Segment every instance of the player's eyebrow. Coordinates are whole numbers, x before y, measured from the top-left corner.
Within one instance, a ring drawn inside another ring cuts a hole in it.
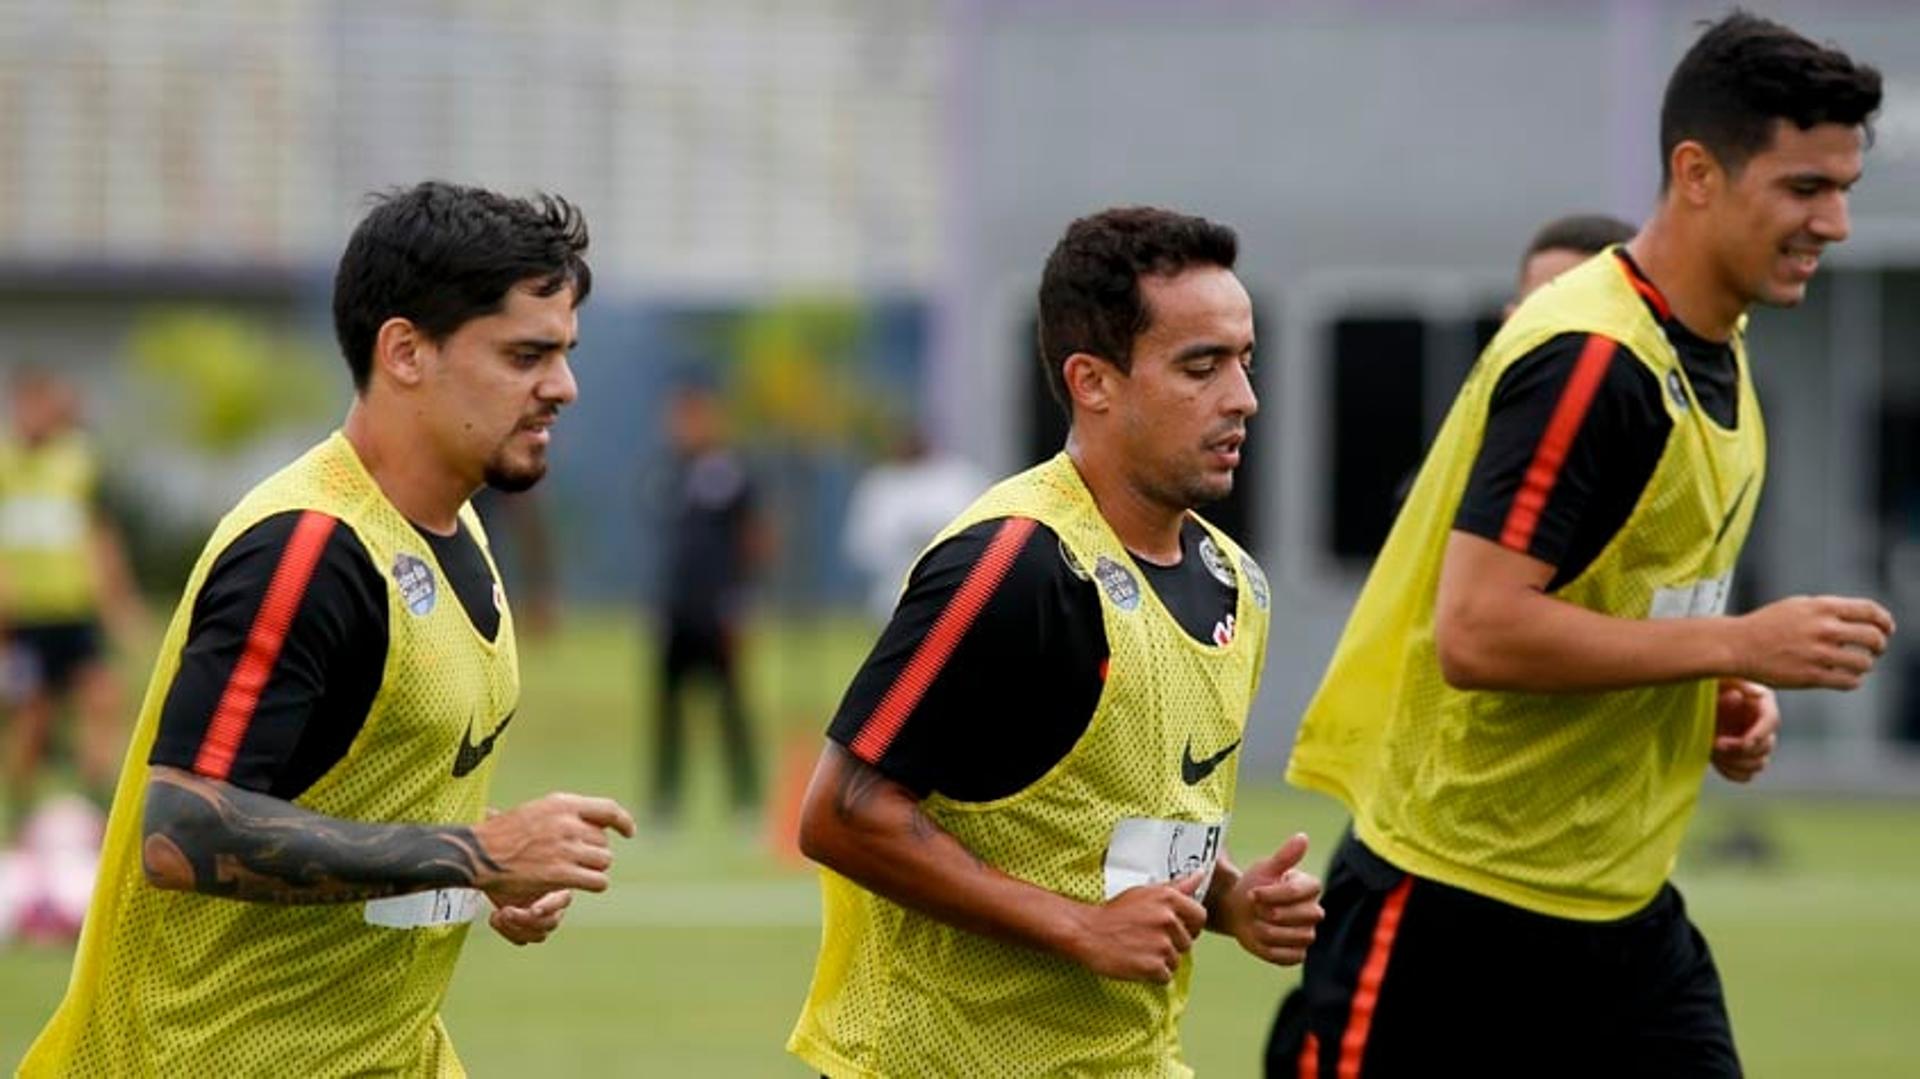
[[[505,348],[512,351],[533,350],[544,352],[563,350],[570,352],[577,347],[579,340],[576,336],[564,342],[558,338],[546,337],[532,337],[511,340],[505,343]]]
[[[1211,356],[1235,356],[1254,351],[1254,341],[1249,339],[1244,348],[1237,348],[1231,343],[1220,341],[1201,341],[1185,347],[1174,355],[1174,362],[1179,363]]]

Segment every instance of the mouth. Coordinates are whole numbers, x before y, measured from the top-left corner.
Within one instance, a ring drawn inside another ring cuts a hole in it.
[[[1229,469],[1237,467],[1241,458],[1241,451],[1246,437],[1244,431],[1236,431],[1206,444],[1205,449],[1215,462]]]
[[[523,421],[517,426],[516,433],[528,435],[538,444],[544,446],[551,441],[551,429],[557,418],[553,413]]]
[[[1822,252],[1820,248],[1789,244],[1782,247],[1780,251],[1791,276],[1803,280],[1810,279],[1817,270]]]

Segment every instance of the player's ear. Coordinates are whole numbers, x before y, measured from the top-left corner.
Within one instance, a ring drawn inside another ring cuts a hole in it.
[[[1063,363],[1064,382],[1069,396],[1076,407],[1091,413],[1103,413],[1112,406],[1113,383],[1119,372],[1110,363],[1089,353],[1075,351]]]
[[[1670,189],[1687,205],[1699,208],[1710,203],[1724,181],[1725,171],[1718,159],[1702,144],[1693,140],[1684,140],[1673,148],[1670,163]]]
[[[372,367],[401,386],[410,387],[418,385],[424,379],[426,359],[434,346],[415,324],[406,318],[394,317],[385,321],[377,332],[373,350]]]

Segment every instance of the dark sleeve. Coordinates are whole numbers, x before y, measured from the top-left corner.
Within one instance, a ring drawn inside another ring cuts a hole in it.
[[[149,763],[186,769],[251,790],[291,800],[342,758],[365,720],[383,675],[388,632],[385,583],[353,530],[317,511],[290,511],[263,519],[219,554],[196,599],[180,664],[165,701]]]
[[[1556,566],[1551,590],[1579,575],[1625,523],[1652,476],[1671,428],[1656,377],[1625,348],[1607,337],[1567,333],[1547,341],[1505,371],[1493,393],[1485,433],[1453,526]]]
[[[1088,726],[1103,685],[1107,644],[1094,586],[1068,568],[1055,533],[1029,518],[1004,518],[975,525],[934,548],[917,565],[889,624],[851,684],[829,728],[829,737],[892,779],[923,795],[934,791],[964,801],[982,801],[1015,793],[1043,775],[1064,757]]]

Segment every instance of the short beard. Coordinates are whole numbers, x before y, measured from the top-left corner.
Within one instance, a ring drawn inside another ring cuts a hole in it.
[[[527,468],[519,470],[509,469],[498,456],[484,467],[483,480],[487,486],[497,491],[510,494],[523,492],[535,486],[546,474],[549,466],[543,457]]]
[[[1221,501],[1232,494],[1232,478],[1230,477],[1224,490],[1218,490],[1200,480],[1185,482],[1176,481],[1163,486],[1155,484],[1143,492],[1154,501],[1183,512]]]

